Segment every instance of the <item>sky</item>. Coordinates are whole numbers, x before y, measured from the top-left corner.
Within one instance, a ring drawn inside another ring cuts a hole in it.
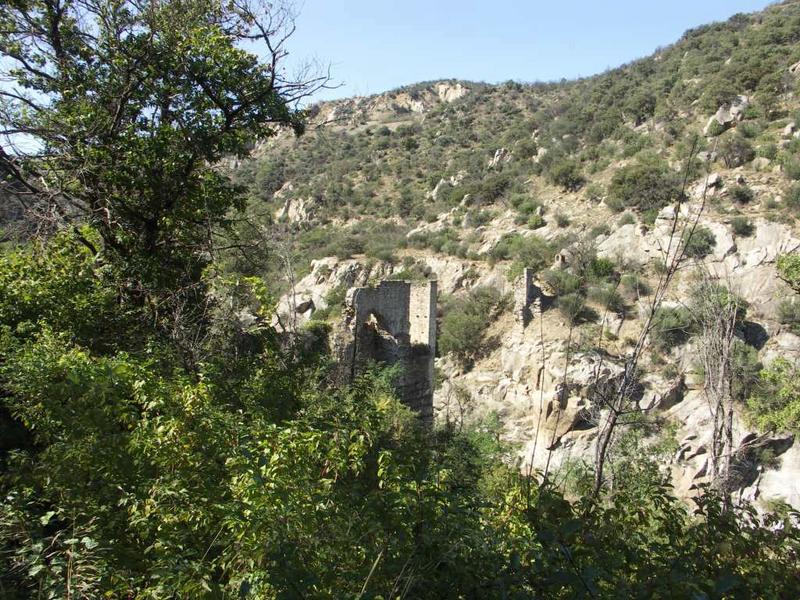
[[[285,65],[291,71],[308,59],[330,66],[337,89],[319,92],[316,100],[377,93],[420,81],[453,78],[496,83],[513,79],[521,82],[548,81],[592,75],[652,53],[656,48],[673,43],[689,28],[729,18],[732,14],[761,10],[769,3],[765,0],[503,0],[480,1],[464,0],[298,0],[297,30],[287,44],[290,54]]]

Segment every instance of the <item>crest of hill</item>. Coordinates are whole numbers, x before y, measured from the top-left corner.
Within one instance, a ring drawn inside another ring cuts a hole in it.
[[[639,169],[624,181],[644,180],[663,188],[686,163],[692,147],[714,169],[742,168],[750,171],[771,197],[756,196],[771,219],[792,221],[800,166],[800,140],[792,136],[800,107],[800,2],[792,1],[770,6],[763,11],[692,29],[673,45],[605,73],[573,81],[525,84],[512,82],[497,85],[451,80],[424,82],[376,95],[320,103],[310,109],[312,126],[304,137],[278,136],[265,144],[236,170],[236,179],[250,189],[254,218],[285,222],[301,267],[318,257],[368,255],[389,259],[410,242],[434,252],[481,258],[489,255],[493,241],[481,232],[481,227],[494,227],[504,215],[511,215],[503,233],[527,233],[556,218],[557,210],[573,214],[573,225],[592,225],[579,217],[590,211],[626,209],[646,226],[661,206],[638,203],[614,176],[623,169]],[[723,209],[739,207],[732,197],[746,198],[749,191],[730,188],[731,196],[719,198]],[[688,162],[690,185],[701,177],[704,167],[697,160]],[[720,122],[719,115],[732,113],[736,103],[736,117]],[[787,200],[772,207],[773,196]]]

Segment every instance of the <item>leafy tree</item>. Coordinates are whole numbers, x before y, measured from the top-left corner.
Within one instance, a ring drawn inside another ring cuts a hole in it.
[[[93,252],[103,252],[105,260],[117,260],[132,277],[126,293],[141,296],[162,288],[175,289],[198,282],[219,228],[227,226],[230,209],[243,207],[241,194],[213,165],[226,155],[243,156],[252,140],[272,135],[272,124],[288,125],[302,131],[301,114],[292,110],[293,103],[307,92],[310,85],[284,80],[279,65],[285,51],[280,43],[291,15],[278,9],[267,12],[246,0],[229,5],[200,0],[99,4],[83,0],[64,2],[35,0],[4,4],[0,9],[0,53],[5,76],[12,82],[0,92],[4,100],[0,120],[5,129],[32,138],[30,154],[0,152],[0,165],[24,190],[23,201],[43,214],[54,215],[53,227],[65,222],[88,222],[100,234],[102,248],[86,239]],[[263,49],[267,62],[242,47],[246,43]]]

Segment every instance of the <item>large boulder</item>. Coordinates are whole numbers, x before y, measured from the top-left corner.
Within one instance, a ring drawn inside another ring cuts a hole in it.
[[[704,129],[704,135],[709,135],[712,131],[712,126],[722,127],[726,129],[736,122],[742,120],[745,112],[750,105],[750,101],[748,97],[743,95],[739,95],[728,105],[724,105],[720,106],[717,112],[709,120]]]

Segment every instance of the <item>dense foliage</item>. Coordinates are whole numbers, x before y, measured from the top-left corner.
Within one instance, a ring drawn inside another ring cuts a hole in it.
[[[540,472],[524,474],[492,421],[427,430],[392,396],[392,371],[376,368],[348,386],[334,384],[320,326],[293,336],[280,336],[272,324],[274,282],[252,273],[274,274],[278,254],[232,256],[214,242],[247,243],[249,230],[233,223],[245,210],[244,190],[211,165],[224,154],[243,154],[252,135],[271,133],[271,122],[302,129],[302,117],[291,110],[292,89],[277,85],[272,66],[248,50],[258,18],[247,3],[197,0],[104,4],[31,0],[1,5],[0,53],[24,65],[14,76],[31,101],[49,98],[48,111],[21,111],[5,103],[3,119],[42,133],[42,147],[28,159],[2,154],[4,170],[37,206],[74,208],[45,228],[49,234],[2,250],[0,263],[0,592],[4,598],[565,598],[598,597],[789,598],[800,585],[800,540],[794,514],[760,516],[746,505],[728,510],[710,491],[689,508],[674,497],[649,447],[629,439],[626,473],[601,494],[568,495]],[[343,175],[352,143],[440,158],[436,150],[468,142],[467,126],[427,139],[411,126],[374,131],[375,142],[335,132],[335,144],[307,152],[308,162],[271,157],[251,174],[266,196],[281,188],[286,174],[308,169],[297,194],[319,196],[332,215],[372,206],[382,168],[380,159],[366,162],[363,186],[353,186]],[[549,275],[570,320],[584,314],[586,298],[623,313],[617,266],[586,243],[574,246],[570,268]],[[569,139],[617,135],[623,116],[568,102],[557,109],[572,120],[551,119],[547,137],[564,141],[544,166],[563,187],[577,188],[581,175]],[[442,351],[470,360],[484,343],[483,329],[505,299],[480,288],[444,307]],[[407,229],[388,225],[376,216],[333,238],[308,230],[302,243],[343,256],[364,252],[385,259]],[[637,124],[663,108],[659,94],[628,89],[649,63],[635,63],[623,79],[612,73],[599,79]],[[489,257],[544,269],[564,241],[517,235],[503,238]],[[762,376],[774,389],[764,402],[786,399],[767,426],[796,427],[795,380],[778,362]],[[465,180],[471,209],[519,192],[518,173],[499,172],[483,181]],[[768,17],[763,29],[789,47],[798,20]],[[394,199],[409,215],[428,210],[402,192]],[[452,209],[467,197],[453,190],[430,203]],[[622,286],[629,294],[647,294],[646,285],[630,275]],[[738,83],[763,91],[765,75]],[[786,280],[793,282],[793,258],[780,264]],[[570,86],[595,95],[602,89],[579,81]],[[752,68],[759,73],[779,59],[770,55]],[[721,28],[722,39],[740,28],[735,21]],[[717,88],[708,103],[727,96],[730,90]],[[530,197],[517,203],[539,216]],[[678,318],[660,317],[668,334]],[[703,45],[703,38],[687,33],[687,44]]]

